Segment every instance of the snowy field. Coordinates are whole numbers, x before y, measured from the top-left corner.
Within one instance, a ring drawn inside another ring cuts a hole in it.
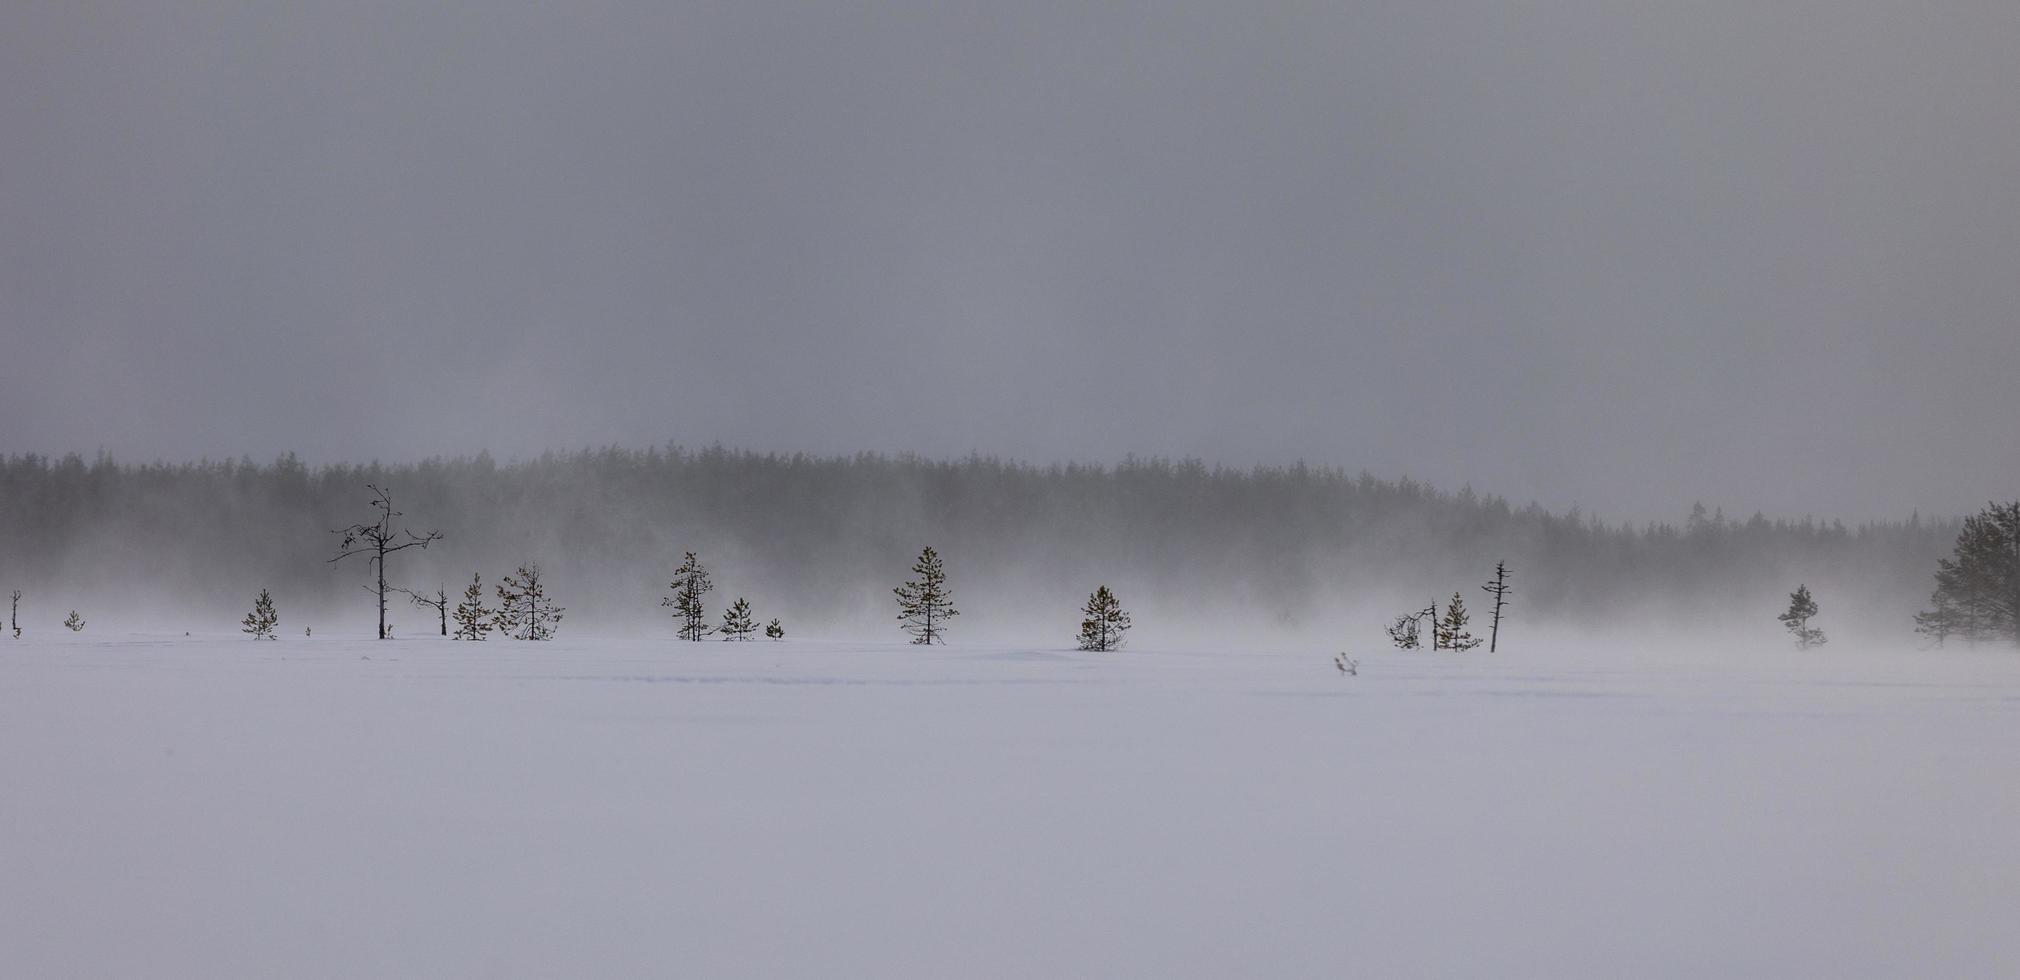
[[[1634,656],[1593,648],[1467,656],[1370,654],[1357,678],[1337,675],[1324,648],[1304,654],[1032,651],[1009,648],[578,640],[541,644],[108,636],[0,638],[0,977],[585,977],[1147,978],[1326,977],[2020,977],[2020,654]]]

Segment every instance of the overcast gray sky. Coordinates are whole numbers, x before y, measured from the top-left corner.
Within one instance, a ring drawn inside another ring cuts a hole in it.
[[[2020,8],[2009,2],[1424,3],[728,2],[185,3],[17,2],[0,16],[0,452],[108,449],[127,458],[302,454],[312,462],[675,441],[834,452],[863,449],[1111,461],[1130,451],[1245,464],[1305,459],[1629,517],[1679,517],[1694,498],[1742,511],[1863,517],[1961,511],[2020,490]]]

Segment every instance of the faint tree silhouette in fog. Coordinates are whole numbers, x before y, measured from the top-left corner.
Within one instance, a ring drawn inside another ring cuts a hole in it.
[[[1939,560],[1932,609],[1916,614],[1917,631],[1935,638],[1939,645],[1950,635],[1959,635],[1972,642],[2001,639],[2020,644],[2020,501],[2008,504],[1993,504],[1962,522],[1951,557]]]
[[[1788,609],[1777,617],[1794,637],[1798,649],[1806,650],[1823,645],[1826,641],[1823,630],[1808,626],[1809,620],[1818,614],[1820,608],[1805,585],[1799,584],[1798,590],[1791,594]]]

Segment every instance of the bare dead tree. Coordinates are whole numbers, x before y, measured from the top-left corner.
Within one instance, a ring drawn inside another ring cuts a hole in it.
[[[1505,561],[1498,561],[1496,568],[1496,574],[1494,580],[1483,586],[1483,591],[1494,597],[1492,611],[1490,633],[1490,653],[1496,652],[1498,643],[1498,632],[1503,616],[1503,610],[1506,600],[1512,589],[1507,583],[1509,571]]]
[[[20,590],[13,590],[11,594],[12,606],[10,612],[10,624],[14,638],[18,639],[21,635],[21,630],[18,624],[18,603],[23,594]]]
[[[378,639],[390,638],[386,617],[387,594],[392,590],[386,584],[386,557],[392,553],[414,547],[426,548],[430,543],[444,537],[437,531],[431,530],[419,535],[404,529],[396,529],[394,520],[404,515],[393,507],[388,490],[372,484],[366,484],[374,495],[368,506],[378,514],[377,520],[369,524],[359,523],[331,532],[342,536],[339,553],[328,561],[334,563],[359,555],[364,555],[375,576],[375,584],[365,586],[365,590],[375,595],[378,613]]]
[[[438,591],[432,596],[396,586],[393,590],[407,595],[414,604],[436,609],[440,620],[441,635],[445,637],[450,636],[447,626],[449,601],[444,588],[438,586]]]

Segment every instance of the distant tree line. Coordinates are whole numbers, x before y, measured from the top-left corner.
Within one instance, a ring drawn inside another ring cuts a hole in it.
[[[403,546],[386,591],[457,579],[473,568],[514,568],[535,554],[588,616],[628,615],[656,601],[669,554],[715,554],[758,591],[744,596],[754,609],[785,604],[801,619],[863,622],[880,601],[889,609],[892,573],[926,541],[960,558],[963,589],[995,598],[971,611],[981,625],[1027,621],[1033,609],[1078,600],[1072,584],[1101,582],[1206,617],[1239,614],[1260,622],[1303,623],[1358,597],[1443,595],[1501,557],[1522,570],[1524,622],[1645,623],[1652,610],[1688,621],[1784,592],[1800,578],[1844,607],[1905,624],[1963,523],[1919,518],[1851,527],[1833,521],[1731,519],[1699,506],[1683,522],[1622,525],[1479,494],[1301,464],[1238,470],[1190,460],[1127,459],[1118,465],[1030,465],[977,456],[949,461],[875,455],[824,457],[707,450],[610,448],[498,464],[487,455],[398,464],[308,466],[291,454],[264,465],[250,460],[125,464],[106,457],[16,455],[0,459],[0,577],[49,590],[88,586],[139,595],[174,587],[179,603],[242,615],[247,588],[265,585],[296,609],[348,609],[359,578],[342,566],[379,563]],[[1991,602],[1966,588],[1945,595],[1947,636],[1990,629]],[[409,538],[404,523],[387,523],[384,555],[373,537],[386,514],[359,497],[363,486],[398,486],[400,509],[426,517]],[[357,558],[331,563],[330,528],[352,528]],[[449,598],[437,587],[428,604],[439,629]],[[366,569],[375,609],[382,599],[375,567]],[[453,550],[415,540],[439,532]]]

